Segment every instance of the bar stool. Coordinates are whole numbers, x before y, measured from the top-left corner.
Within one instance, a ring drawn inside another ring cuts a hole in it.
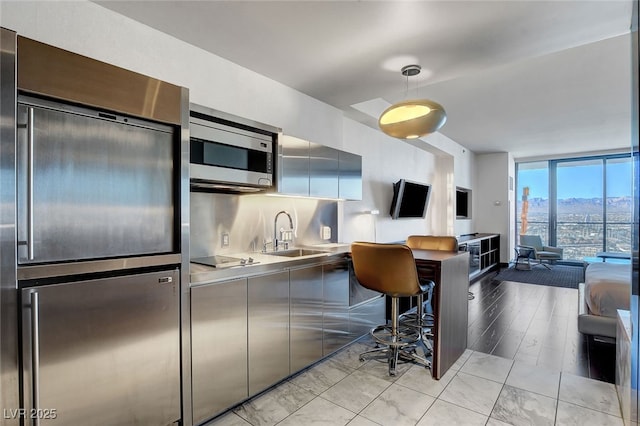
[[[432,302],[433,289],[435,285],[431,285],[427,294],[427,299],[425,300],[423,295],[417,295],[416,311],[402,315],[400,319],[401,323],[405,325],[413,326],[419,329],[424,343],[427,349],[432,350],[428,339],[433,337],[431,329],[434,325],[434,318]],[[447,251],[458,251],[458,242],[456,238],[451,236],[436,236],[412,235],[406,239],[406,245],[412,249]],[[430,271],[424,271],[422,275],[424,275]],[[420,274],[420,267],[417,272]]]
[[[360,354],[360,360],[364,361],[368,355],[383,354],[387,356],[390,376],[396,376],[396,367],[398,360],[417,362],[430,369],[431,363],[427,359],[418,355],[415,350],[416,344],[421,338],[419,333],[414,327],[399,327],[399,297],[411,297],[424,294],[429,289],[430,283],[421,283],[418,278],[417,270],[411,249],[405,245],[397,244],[384,244],[360,242],[354,242],[351,246],[352,259],[355,275],[361,285],[369,289],[385,294],[391,298],[391,325],[381,325],[371,329],[370,334],[376,343],[377,348]]]

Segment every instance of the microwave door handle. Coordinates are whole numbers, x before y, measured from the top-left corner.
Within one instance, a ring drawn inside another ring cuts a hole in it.
[[[28,260],[34,260],[34,227],[34,217],[33,206],[34,196],[33,192],[34,186],[34,139],[35,135],[34,116],[34,108],[30,107],[28,109],[27,126],[27,188],[26,206],[27,224],[27,256]]]

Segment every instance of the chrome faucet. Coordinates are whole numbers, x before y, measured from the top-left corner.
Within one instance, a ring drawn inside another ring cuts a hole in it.
[[[278,251],[278,246],[277,227],[277,223],[278,219],[281,214],[285,214],[288,217],[291,231],[293,231],[294,225],[293,226],[293,221],[291,215],[286,211],[282,210],[276,214],[274,221],[274,230],[273,247],[274,251]]]

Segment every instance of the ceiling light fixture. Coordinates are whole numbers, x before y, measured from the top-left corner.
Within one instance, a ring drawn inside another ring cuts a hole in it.
[[[390,136],[401,139],[414,139],[436,131],[442,127],[446,121],[446,113],[443,107],[439,104],[433,101],[426,99],[414,99],[400,102],[393,105],[386,109],[381,115],[378,122],[380,129],[385,133]],[[421,70],[420,65],[408,65],[401,68],[401,73],[407,77],[407,92],[408,90],[408,78],[419,74]]]

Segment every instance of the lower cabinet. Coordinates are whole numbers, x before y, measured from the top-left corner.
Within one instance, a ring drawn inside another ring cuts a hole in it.
[[[350,295],[349,278],[349,263],[345,260],[323,265],[323,356],[326,356],[351,342],[351,337],[349,331],[349,299]]]
[[[322,265],[313,266],[290,270],[290,373],[294,373],[318,361],[323,355],[323,270]]]
[[[367,333],[371,327],[384,322],[385,298],[379,297],[350,307],[351,290],[348,260],[340,259],[322,264],[309,265],[261,275],[196,286],[191,287],[191,319],[192,399],[194,424],[200,424],[240,402],[266,389],[292,374],[305,368]]]
[[[386,300],[384,296],[381,295],[370,300],[351,307],[349,314],[349,329],[352,340],[360,337],[369,332],[374,327],[385,323]]]
[[[254,395],[278,382],[288,376],[290,372],[289,355],[289,270],[248,278],[248,295],[247,299],[248,315],[248,379],[249,395]]]
[[[194,424],[199,424],[248,397],[247,366],[247,278],[234,280],[191,288],[192,398]]]

